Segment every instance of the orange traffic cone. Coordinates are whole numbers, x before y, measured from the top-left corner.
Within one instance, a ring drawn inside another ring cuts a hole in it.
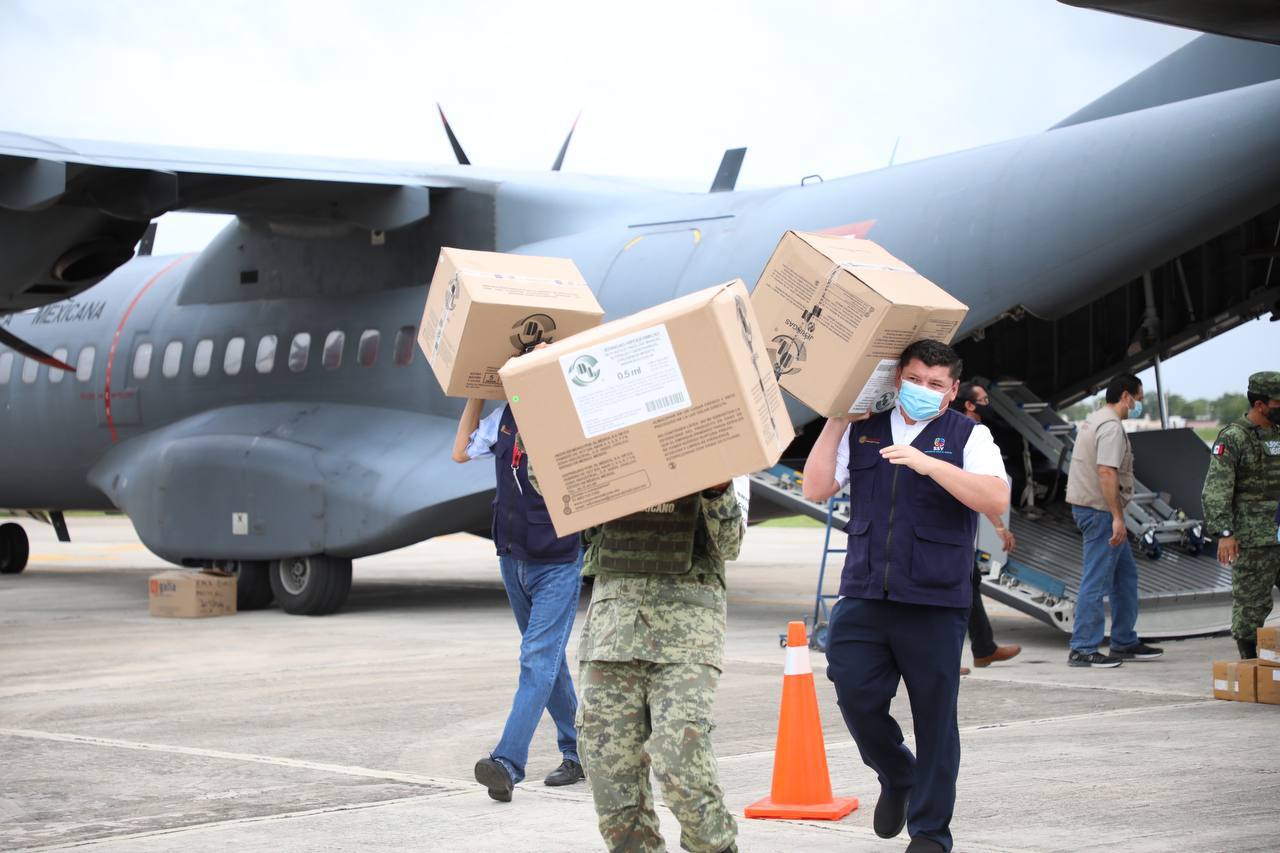
[[[812,819],[839,820],[858,807],[858,799],[853,797],[833,798],[804,624],[795,620],[789,624],[783,690],[771,794],[746,808],[744,813],[747,818]]]

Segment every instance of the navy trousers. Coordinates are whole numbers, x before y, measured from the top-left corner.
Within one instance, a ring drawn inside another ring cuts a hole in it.
[[[953,813],[960,756],[960,744],[956,712],[960,657],[968,619],[967,609],[908,604],[884,600],[845,598],[838,602],[831,619],[827,654],[829,678],[833,681],[843,717],[865,764],[875,771],[883,789],[895,792],[910,790],[907,828],[911,837],[925,836],[951,850],[952,840],[949,825]],[[888,711],[901,679],[906,685],[914,723],[916,757],[904,743],[901,728]]]

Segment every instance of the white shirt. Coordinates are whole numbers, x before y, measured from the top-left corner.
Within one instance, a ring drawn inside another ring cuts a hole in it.
[[[466,449],[466,453],[471,460],[492,457],[492,448],[498,437],[501,419],[507,406],[502,405],[480,421],[477,429],[473,431]]]
[[[989,429],[980,423],[975,425],[964,448],[962,468],[967,472],[998,477],[1004,482],[1008,480],[1001,455]],[[902,415],[900,407],[895,407],[890,414],[892,439],[894,444],[909,444],[921,434],[933,419],[908,425]],[[849,444],[850,426],[843,435],[837,451],[835,480],[842,489],[849,485]]]

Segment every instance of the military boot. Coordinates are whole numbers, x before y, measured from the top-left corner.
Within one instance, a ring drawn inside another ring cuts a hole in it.
[[[1236,641],[1242,660],[1253,659],[1257,657],[1257,644],[1256,639],[1237,639]]]

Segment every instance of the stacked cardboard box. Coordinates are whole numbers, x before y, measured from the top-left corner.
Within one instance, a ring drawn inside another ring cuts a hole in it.
[[[604,313],[573,261],[566,259],[442,248],[432,280],[418,333],[418,342],[446,395],[501,400],[504,395],[497,371],[507,360],[542,342],[550,343],[599,324]]]
[[[821,415],[833,417],[851,413],[883,412],[895,405],[897,361],[907,345],[922,338],[951,342],[969,308],[872,241],[853,238],[789,231],[784,235],[758,281],[751,299],[766,338],[766,345],[781,387]]]
[[[181,618],[196,618],[227,615],[233,615],[237,612],[236,603],[236,577],[215,570],[196,571],[175,571],[163,572],[149,577],[149,608],[151,616]]]
[[[1280,705],[1280,629],[1271,626],[1258,629],[1257,636],[1258,659],[1235,661],[1218,661],[1213,663],[1213,692],[1215,698],[1236,701]]]
[[[1258,664],[1256,676],[1256,701],[1260,703],[1280,705],[1280,628],[1272,627],[1263,627],[1257,631]]]
[[[508,362],[499,374],[558,535],[562,536],[678,498],[775,464],[794,435],[745,286],[736,280],[684,296],[579,334]]]

